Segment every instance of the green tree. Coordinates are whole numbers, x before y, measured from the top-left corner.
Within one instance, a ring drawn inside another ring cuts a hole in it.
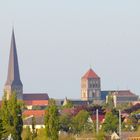
[[[128,120],[122,123],[123,130],[128,131],[136,131],[138,128],[138,120],[135,115],[131,115],[126,119]]]
[[[13,93],[11,97],[8,101],[8,106],[10,113],[10,119],[12,128],[12,132],[11,134],[14,140],[20,140],[22,139],[21,136],[23,123],[22,118],[22,112],[20,106],[17,101],[16,93]]]
[[[45,116],[45,121],[46,135],[48,140],[58,140],[59,123],[58,111],[57,107],[55,103],[55,100],[51,99],[49,100],[48,111]]]
[[[81,131],[85,131],[86,126],[88,122],[89,114],[87,111],[82,110],[80,111],[79,112],[74,118],[73,116],[72,124],[72,128],[73,132],[77,134],[78,133],[83,132]]]
[[[71,121],[71,117],[69,115],[65,114],[60,116],[59,117],[59,126],[60,130],[68,132],[70,129]]]
[[[117,108],[116,106],[117,110],[124,110],[130,108],[132,106],[131,103],[121,103],[117,104]]]
[[[114,108],[114,104],[113,93],[112,95],[111,91],[107,97],[107,102],[105,106],[105,108],[110,110]]]
[[[15,140],[20,140],[22,139],[21,136],[23,123],[22,118],[22,114],[20,106],[17,101],[16,93],[12,93],[12,94],[9,100],[6,100],[6,95],[5,97],[6,93],[4,96],[2,101],[1,114],[2,123],[4,127],[5,131],[6,129],[5,137],[8,137],[11,133],[12,138]]]
[[[4,138],[7,138],[11,131],[11,127],[9,127],[10,125],[10,115],[8,107],[8,103],[6,99],[6,93],[5,93],[2,99],[2,103],[0,113],[2,124],[3,128],[7,131],[6,132],[5,134],[2,133]]]
[[[31,140],[31,136],[32,136],[31,132],[30,127],[27,127],[25,130],[25,134],[24,138],[25,136],[24,140]]]
[[[36,129],[35,128],[36,122],[35,117],[32,117],[32,140],[37,136]]]
[[[72,101],[68,100],[67,99],[67,103],[62,107],[65,108],[72,108],[73,106],[73,105]]]
[[[3,127],[2,120],[0,118],[0,139],[2,139],[5,132],[4,128]]]
[[[96,136],[97,140],[104,140],[105,134],[103,130],[99,130],[99,132]]]
[[[118,126],[118,121],[119,121],[117,116],[115,114],[114,116],[112,112],[107,112],[105,116],[105,122],[103,124],[103,130],[108,133],[110,134],[115,131],[116,132],[117,132]]]

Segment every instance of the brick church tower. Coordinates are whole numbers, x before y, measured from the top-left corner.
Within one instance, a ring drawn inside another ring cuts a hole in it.
[[[100,77],[91,69],[89,69],[85,75],[81,78],[81,100],[89,101],[96,100],[100,100],[101,94],[101,86]]]
[[[4,87],[4,91],[5,91],[7,95],[7,99],[9,99],[10,95],[14,92],[16,92],[17,98],[18,100],[22,100],[23,98],[23,86],[21,81],[20,78],[19,68],[18,63],[18,58],[17,54],[16,45],[15,39],[14,30],[12,30],[11,45],[10,51],[9,62],[8,70],[7,79]]]

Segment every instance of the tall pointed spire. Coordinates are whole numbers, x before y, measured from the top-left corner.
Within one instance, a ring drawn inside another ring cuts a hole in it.
[[[16,92],[17,96],[18,99],[22,99],[22,92],[23,86],[21,81],[20,78],[19,68],[18,63],[18,59],[16,47],[15,37],[14,33],[14,29],[12,29],[11,45],[10,51],[9,62],[8,71],[7,80],[5,84],[5,90],[8,96],[9,99],[9,95],[10,96],[12,92]]]

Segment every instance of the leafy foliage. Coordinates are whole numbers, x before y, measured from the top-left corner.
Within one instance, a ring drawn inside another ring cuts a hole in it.
[[[100,130],[98,134],[96,136],[97,140],[104,140],[105,134],[103,130]]]
[[[105,106],[106,109],[110,110],[114,108],[114,99],[112,94],[111,91],[107,97],[107,102]]]
[[[12,93],[12,94],[9,100],[6,100],[6,93],[4,96],[2,101],[1,112],[1,117],[2,123],[6,132],[4,135],[5,138],[9,136],[11,133],[12,138],[15,140],[19,140],[23,139],[21,137],[23,122],[22,119],[22,115],[21,108],[17,101],[16,93]]]
[[[36,122],[35,117],[32,117],[32,140],[37,136],[37,133],[35,128]]]
[[[46,113],[45,118],[45,123],[46,133],[47,139],[53,140],[57,140],[58,138],[59,125],[58,110],[54,100],[52,99],[49,100],[48,113]]]
[[[63,108],[72,108],[73,107],[73,103],[69,100],[68,99],[66,105],[63,106]]]
[[[130,115],[127,119],[127,121],[123,122],[123,129],[126,131],[136,131],[138,127],[138,120],[135,115]]]
[[[32,140],[32,136],[31,132],[30,127],[28,127],[24,130],[25,132],[25,134],[23,139],[26,140]]]
[[[71,117],[69,115],[65,114],[60,116],[59,117],[59,129],[62,131],[69,132],[72,121]]]
[[[72,125],[72,129],[75,134],[76,132],[76,134],[81,132],[85,130],[86,123],[88,122],[89,114],[87,111],[81,110],[74,118],[73,116]]]
[[[2,120],[0,118],[0,139],[2,139],[5,132],[4,128],[3,127]]]
[[[105,117],[105,121],[103,125],[103,130],[108,133],[111,133],[115,131],[116,132],[117,132],[118,126],[118,121],[119,121],[117,116],[115,114],[114,116],[112,112],[107,112]]]
[[[140,104],[135,104],[137,105],[131,106],[123,111],[125,111],[125,112],[130,114],[131,113],[135,111],[138,111],[140,108]]]

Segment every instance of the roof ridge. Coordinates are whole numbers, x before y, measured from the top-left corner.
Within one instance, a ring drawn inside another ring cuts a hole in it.
[[[93,71],[94,70],[90,68],[84,75],[82,78],[82,79],[95,78],[101,78]]]

